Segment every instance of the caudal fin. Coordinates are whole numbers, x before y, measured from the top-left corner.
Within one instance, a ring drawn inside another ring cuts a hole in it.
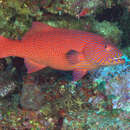
[[[14,56],[15,54],[14,55],[15,47],[13,46],[17,46],[14,44],[18,44],[15,42],[18,40],[14,41],[16,40],[11,40],[2,36],[0,36],[0,58],[4,58],[10,56]]]

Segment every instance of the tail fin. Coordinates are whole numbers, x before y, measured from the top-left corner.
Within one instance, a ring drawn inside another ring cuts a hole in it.
[[[16,40],[11,40],[2,36],[0,36],[0,58],[2,58],[10,56],[14,56],[15,54],[13,52],[15,48],[14,49],[14,45],[15,45],[17,40],[15,41]]]

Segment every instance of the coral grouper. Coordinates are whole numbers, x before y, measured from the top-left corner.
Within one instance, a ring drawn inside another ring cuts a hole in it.
[[[0,36],[0,58],[2,58],[10,56],[16,56],[24,58],[26,66],[28,70],[28,74],[39,70],[46,67],[50,67],[55,69],[69,71],[73,71],[73,79],[74,81],[78,80],[84,76],[88,70],[91,70],[103,66],[120,64],[126,62],[120,57],[122,57],[122,53],[113,45],[109,41],[105,40],[102,36],[95,34],[83,31],[76,30],[72,30],[57,28],[55,28],[39,22],[33,22],[31,29],[25,34],[21,41],[19,40],[13,40],[5,38],[2,36]]]

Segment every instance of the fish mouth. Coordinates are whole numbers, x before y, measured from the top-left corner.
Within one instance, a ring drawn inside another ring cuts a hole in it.
[[[111,57],[111,58],[104,61],[101,65],[105,66],[112,65],[122,64],[129,63],[130,61],[127,56],[123,55],[116,57]]]
[[[113,59],[113,62],[116,64],[124,64],[126,62],[124,58],[121,57],[123,56],[116,58]]]
[[[122,64],[126,63],[125,59],[124,59],[121,57],[116,58],[118,57],[108,60],[108,62],[102,65],[113,65]]]

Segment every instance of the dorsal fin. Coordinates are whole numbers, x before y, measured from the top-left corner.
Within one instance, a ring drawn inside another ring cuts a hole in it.
[[[33,22],[32,25],[32,30],[35,31],[39,31],[37,32],[42,31],[49,31],[54,29],[54,27],[50,26],[47,24],[39,22]]]
[[[26,32],[22,39],[23,40],[27,39],[33,35],[38,35],[35,33],[45,32],[50,31],[54,29],[55,28],[48,25],[40,22],[34,22],[33,21],[32,26],[29,30],[30,31]]]

